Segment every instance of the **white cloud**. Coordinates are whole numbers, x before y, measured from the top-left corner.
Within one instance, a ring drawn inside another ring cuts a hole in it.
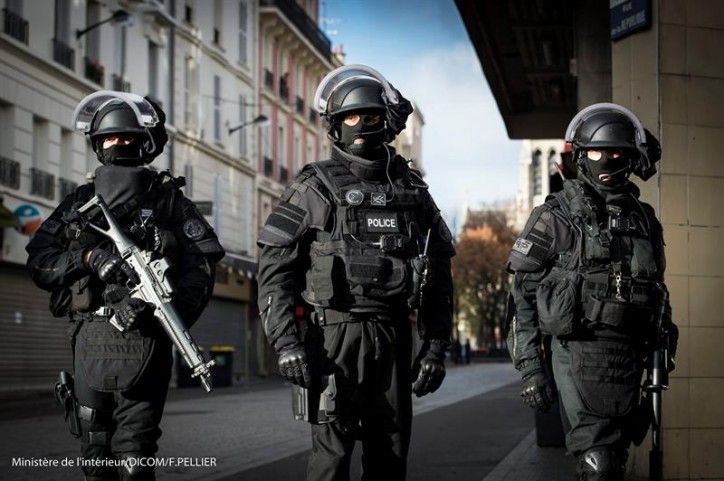
[[[477,56],[469,43],[459,43],[452,48],[423,52],[418,57],[386,66],[382,72],[406,97],[415,101],[423,114],[426,122],[423,132],[423,162],[432,194],[449,221],[465,205],[473,205],[513,197],[517,188],[517,157],[521,142],[508,139],[501,116],[481,69]]]

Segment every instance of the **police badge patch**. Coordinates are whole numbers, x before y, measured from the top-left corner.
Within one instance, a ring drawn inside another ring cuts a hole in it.
[[[183,225],[183,231],[186,236],[190,239],[196,241],[201,239],[204,235],[206,231],[206,228],[200,220],[195,218],[192,218],[185,221]]]
[[[371,193],[371,205],[378,206],[385,206],[387,201],[385,193]]]
[[[518,238],[515,242],[512,249],[523,254],[524,255],[528,255],[533,246],[532,242],[526,239],[522,238]]]
[[[364,194],[359,190],[351,190],[346,192],[345,197],[346,201],[351,205],[359,205],[363,202],[364,198]]]

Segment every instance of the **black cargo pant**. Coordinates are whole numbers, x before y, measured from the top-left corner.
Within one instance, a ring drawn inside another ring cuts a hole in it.
[[[632,343],[597,339],[562,341],[553,337],[551,348],[553,370],[561,403],[562,414],[568,422],[570,429],[566,434],[566,446],[569,452],[577,456],[594,447],[610,448],[624,456],[632,441],[646,431],[648,424],[648,414],[639,402],[642,369],[638,354]]]
[[[79,414],[81,426],[81,457],[86,460],[121,459],[127,457],[153,457],[157,451],[157,442],[161,435],[160,424],[165,403],[171,372],[172,362],[171,343],[166,339],[160,338],[155,347],[144,371],[136,384],[127,391],[101,392],[90,387],[86,374],[80,363],[80,354],[76,346],[74,357],[75,394],[79,405]],[[87,481],[126,480],[154,480],[153,469],[138,467],[133,477],[125,469],[112,466],[86,466],[82,468]]]
[[[312,425],[313,447],[307,470],[307,481],[346,481],[350,479],[350,460],[357,439],[362,440],[362,480],[405,480],[406,466],[411,430],[412,409],[411,396],[411,332],[409,318],[405,316],[391,316],[366,315],[353,321],[326,325],[321,328],[323,339],[322,365],[327,374],[335,373],[338,393],[337,400],[340,414],[337,420],[327,424]]]

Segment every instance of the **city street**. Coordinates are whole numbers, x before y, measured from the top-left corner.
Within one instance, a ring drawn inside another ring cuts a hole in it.
[[[209,396],[187,390],[171,392],[162,424],[163,434],[159,457],[189,457],[199,463],[206,457],[214,458],[216,466],[163,467],[158,469],[160,480],[242,480],[303,479],[310,442],[308,425],[291,420],[291,398],[289,388],[265,380],[245,388],[219,389]],[[518,374],[506,362],[475,364],[463,367],[451,367],[443,387],[433,395],[414,400],[415,414],[409,469],[411,480],[483,479],[533,428],[532,414],[520,403],[515,382]],[[13,457],[59,460],[67,457],[75,461],[79,448],[66,431],[59,412],[54,414],[38,407],[38,415],[0,421],[0,428],[4,432],[3,447],[4,459],[0,460],[0,479],[21,481],[34,479],[63,480],[77,476],[75,467],[11,467]],[[357,451],[355,465],[360,460]]]

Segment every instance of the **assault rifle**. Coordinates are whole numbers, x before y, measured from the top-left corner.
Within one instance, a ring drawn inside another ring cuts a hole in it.
[[[154,305],[154,315],[176,347],[192,372],[192,377],[199,377],[202,385],[208,393],[212,390],[210,368],[216,363],[212,360],[205,361],[197,345],[172,304],[174,289],[167,276],[170,266],[165,258],[154,259],[152,253],[141,250],[125,235],[102,197],[97,194],[77,210],[82,216],[95,207],[99,208],[109,226],[106,230],[89,221],[88,226],[112,240],[120,256],[131,266],[141,281],[131,288],[130,295]],[[115,327],[123,333],[123,328],[112,316],[109,321]]]
[[[649,455],[649,481],[663,481],[662,420],[662,392],[668,389],[669,332],[664,323],[665,310],[669,300],[669,292],[662,283],[655,283],[661,294],[661,302],[657,315],[655,336],[650,360],[648,364],[647,380],[644,388],[650,398],[652,409],[652,443]]]

